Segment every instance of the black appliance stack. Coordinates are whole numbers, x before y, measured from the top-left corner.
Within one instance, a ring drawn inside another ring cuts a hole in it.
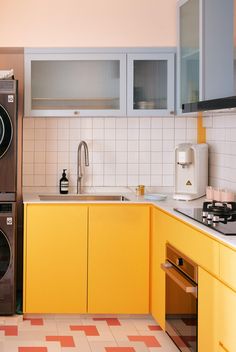
[[[15,313],[16,307],[16,247],[17,241],[16,237],[17,229],[17,141],[17,123],[18,89],[18,81],[13,79],[2,79],[0,82],[0,315],[11,315]]]

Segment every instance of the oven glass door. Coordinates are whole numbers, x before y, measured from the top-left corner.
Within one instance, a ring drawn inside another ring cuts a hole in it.
[[[188,279],[183,275],[183,281],[179,282],[177,278],[181,275],[178,270],[172,268],[173,276],[166,275],[166,330],[169,335],[180,350],[184,352],[197,352],[197,289],[196,285],[190,279],[188,284],[184,286],[182,282],[188,283]],[[176,270],[176,277],[174,276],[175,274],[174,270]]]
[[[1,105],[0,106],[0,159],[5,154],[10,146],[12,139],[13,133],[13,129],[11,120],[8,113],[5,108]]]
[[[10,245],[3,231],[1,229],[0,231],[0,282],[2,278],[3,278],[7,271],[10,265],[11,258],[11,254]]]

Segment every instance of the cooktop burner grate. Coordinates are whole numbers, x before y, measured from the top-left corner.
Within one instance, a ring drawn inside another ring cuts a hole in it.
[[[203,208],[175,208],[176,211],[182,214],[187,216],[192,219],[225,235],[236,235],[236,202],[223,203],[221,202],[210,202],[208,201],[203,203]]]

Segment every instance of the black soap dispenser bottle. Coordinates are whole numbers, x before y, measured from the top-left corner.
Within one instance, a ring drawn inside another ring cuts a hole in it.
[[[60,194],[67,194],[68,192],[69,186],[69,182],[67,177],[66,176],[66,169],[63,169],[63,171],[62,176],[60,180],[60,184],[59,191],[60,189]]]

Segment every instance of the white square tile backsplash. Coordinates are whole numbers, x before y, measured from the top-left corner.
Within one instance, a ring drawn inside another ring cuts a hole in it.
[[[209,158],[210,168],[209,166],[210,173],[209,184],[215,187],[225,188],[236,192],[236,114],[225,113],[215,114],[213,113],[208,116],[204,118],[204,125],[206,128],[206,135],[210,153]]]
[[[135,187],[139,184],[143,184],[155,191],[172,191],[174,184],[174,146],[180,142],[191,142],[196,143],[197,133],[197,122],[195,118],[158,117],[112,118],[106,117],[89,118],[24,118],[23,151],[23,185],[25,191],[46,192],[57,191],[63,167],[68,169],[70,192],[76,192],[77,156],[78,143],[83,139],[87,142],[89,149],[90,166],[84,170],[84,176],[83,185],[88,187],[109,186]],[[223,137],[223,132],[212,132],[218,133]],[[235,138],[233,132],[231,138]]]

